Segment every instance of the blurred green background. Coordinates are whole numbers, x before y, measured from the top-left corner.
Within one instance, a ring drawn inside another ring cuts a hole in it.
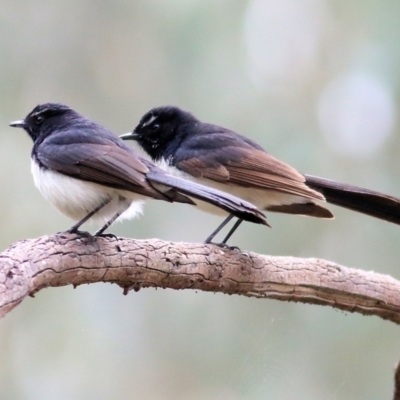
[[[31,140],[24,132],[7,127],[10,121],[24,117],[38,102],[61,101],[120,134],[131,130],[146,111],[154,106],[173,104],[192,111],[201,119],[231,128],[260,142],[269,152],[304,172],[364,186],[400,197],[400,143],[398,111],[400,104],[400,2],[361,0],[254,0],[250,1],[172,0],[97,0],[22,1],[0,0],[0,83],[1,169],[0,241],[2,250],[19,239],[36,237],[70,228],[71,222],[49,206],[34,187],[30,172]],[[400,358],[400,330],[391,323],[321,307],[202,293],[149,289],[123,296],[119,286],[97,284],[73,289],[69,287],[44,290],[33,299],[27,299],[0,323],[0,399],[378,399],[391,398],[394,366]],[[336,218],[333,222],[270,214],[271,229],[245,223],[230,242],[244,249],[266,254],[326,258],[347,266],[400,276],[399,253],[400,227],[331,206]],[[120,236],[201,242],[221,220],[186,206],[149,201],[140,219],[115,226],[112,231]]]

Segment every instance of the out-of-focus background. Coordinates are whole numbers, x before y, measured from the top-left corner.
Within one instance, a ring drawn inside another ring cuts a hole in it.
[[[398,113],[400,101],[400,2],[388,1],[269,0],[229,1],[180,0],[96,1],[91,0],[27,1],[0,0],[0,115],[1,249],[20,239],[40,236],[69,228],[72,223],[48,205],[35,188],[30,173],[31,141],[25,132],[7,127],[10,121],[24,117],[38,102],[61,101],[120,134],[132,129],[144,113],[154,106],[173,104],[192,111],[199,119],[229,127],[261,143],[270,153],[307,173],[356,184],[400,197],[400,142]],[[321,307],[203,293],[145,290],[124,296],[118,286],[99,284],[74,289],[70,287],[45,290],[22,304],[0,322],[0,399],[382,399],[391,397],[394,365],[400,358],[400,330],[391,323]],[[399,253],[400,227],[331,206],[336,218],[333,222],[270,214],[271,229],[244,223],[230,242],[244,249],[266,254],[325,258],[346,265],[400,277]],[[120,236],[201,242],[221,220],[186,206],[148,201],[141,219],[115,226],[112,231]]]

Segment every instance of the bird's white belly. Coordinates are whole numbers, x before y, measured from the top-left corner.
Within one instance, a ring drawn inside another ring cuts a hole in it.
[[[158,166],[170,174],[191,181],[229,193],[251,203],[261,210],[266,210],[269,206],[286,205],[296,203],[304,203],[309,202],[309,200],[301,196],[292,195],[274,190],[264,189],[250,188],[233,184],[222,183],[206,178],[197,178],[187,173],[169,165],[166,161],[158,162]],[[227,215],[229,214],[225,211],[208,203],[200,201],[196,199],[192,199],[201,210],[218,215]]]
[[[36,162],[32,160],[31,165],[31,169],[35,185],[39,190],[45,199],[58,210],[72,219],[78,221],[82,219],[102,203],[109,202],[90,219],[95,220],[107,221],[117,213],[123,213],[118,219],[134,218],[141,211],[144,197],[140,195],[130,192],[111,188],[94,183],[80,180],[62,174],[57,172],[40,168]]]

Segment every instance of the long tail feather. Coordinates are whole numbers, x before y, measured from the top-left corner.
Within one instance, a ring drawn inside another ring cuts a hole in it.
[[[356,211],[396,224],[400,225],[400,199],[377,192],[352,185],[340,183],[326,179],[307,175],[305,175],[307,185],[324,195],[327,202],[333,204]]]

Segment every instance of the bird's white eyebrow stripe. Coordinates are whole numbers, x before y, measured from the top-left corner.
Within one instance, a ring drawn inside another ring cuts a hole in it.
[[[34,117],[42,114],[48,111],[50,109],[46,108],[44,108],[31,114],[31,117]]]
[[[157,119],[159,117],[156,115],[152,114],[148,120],[149,121],[144,121],[142,125],[142,127],[145,127],[149,125]]]

